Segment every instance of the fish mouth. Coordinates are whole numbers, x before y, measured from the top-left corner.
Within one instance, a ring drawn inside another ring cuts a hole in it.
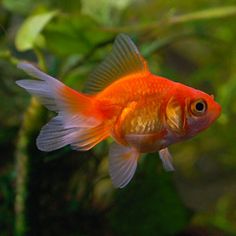
[[[218,114],[218,118],[220,116],[222,109],[222,108],[217,102],[216,104],[216,111]]]
[[[212,122],[219,118],[220,114],[221,115],[222,108],[216,101],[211,111],[210,112],[212,118]]]

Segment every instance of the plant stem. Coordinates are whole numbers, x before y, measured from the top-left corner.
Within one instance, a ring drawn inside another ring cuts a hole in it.
[[[32,156],[30,152],[30,148],[32,145],[32,138],[33,140],[38,129],[38,125],[41,125],[41,120],[42,108],[38,101],[33,97],[30,104],[23,117],[23,121],[22,126],[19,133],[16,155],[16,171],[17,175],[16,184],[15,212],[15,235],[20,236],[26,235],[26,234],[29,229],[28,225],[27,212],[28,211],[27,206],[27,200],[29,196],[28,188],[29,184],[29,175],[31,167],[30,164],[30,159]]]
[[[32,197],[30,194],[30,179],[33,172],[37,167],[37,161],[34,160],[38,157],[34,155],[35,148],[35,140],[36,134],[42,125],[43,117],[45,117],[45,113],[41,105],[37,99],[33,97],[31,100],[30,104],[23,116],[23,122],[19,134],[16,152],[16,171],[17,175],[16,184],[15,210],[15,235],[19,236],[28,235],[31,230],[29,220],[30,207],[27,201]],[[38,59],[39,65],[45,72],[46,66],[45,60],[41,51],[35,48],[34,50],[36,55]]]
[[[232,16],[236,15],[236,6],[229,6],[225,7],[219,7],[211,9],[206,9],[199,11],[194,12],[187,14],[172,16],[167,17],[157,22],[151,22],[147,24],[140,24],[132,25],[117,27],[106,27],[102,28],[103,31],[116,33],[123,32],[140,32],[152,30],[160,30],[167,27],[173,26],[177,24],[185,23],[195,21],[207,20],[215,18],[223,18]]]

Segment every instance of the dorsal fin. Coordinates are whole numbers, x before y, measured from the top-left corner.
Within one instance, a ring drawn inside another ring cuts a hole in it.
[[[146,62],[135,45],[132,41],[127,35],[123,34],[119,34],[116,38],[113,46],[112,51],[98,67],[91,73],[86,85],[85,91],[89,93],[96,93],[102,90],[116,80],[129,75],[133,74],[146,75],[148,72],[148,67]]]

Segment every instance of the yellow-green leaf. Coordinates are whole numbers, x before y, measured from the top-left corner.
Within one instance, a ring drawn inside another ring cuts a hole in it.
[[[58,12],[59,11],[52,11],[50,12],[49,12],[32,16],[31,16],[25,20],[25,21],[20,28],[17,33],[15,43],[16,47],[19,51],[23,51],[28,50],[33,48],[36,40],[40,33],[46,25]]]

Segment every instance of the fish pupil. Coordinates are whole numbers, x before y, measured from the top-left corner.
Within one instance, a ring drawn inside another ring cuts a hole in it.
[[[196,103],[196,107],[195,105],[197,111],[201,111],[200,112],[204,110],[205,107],[203,103],[201,102]]]

